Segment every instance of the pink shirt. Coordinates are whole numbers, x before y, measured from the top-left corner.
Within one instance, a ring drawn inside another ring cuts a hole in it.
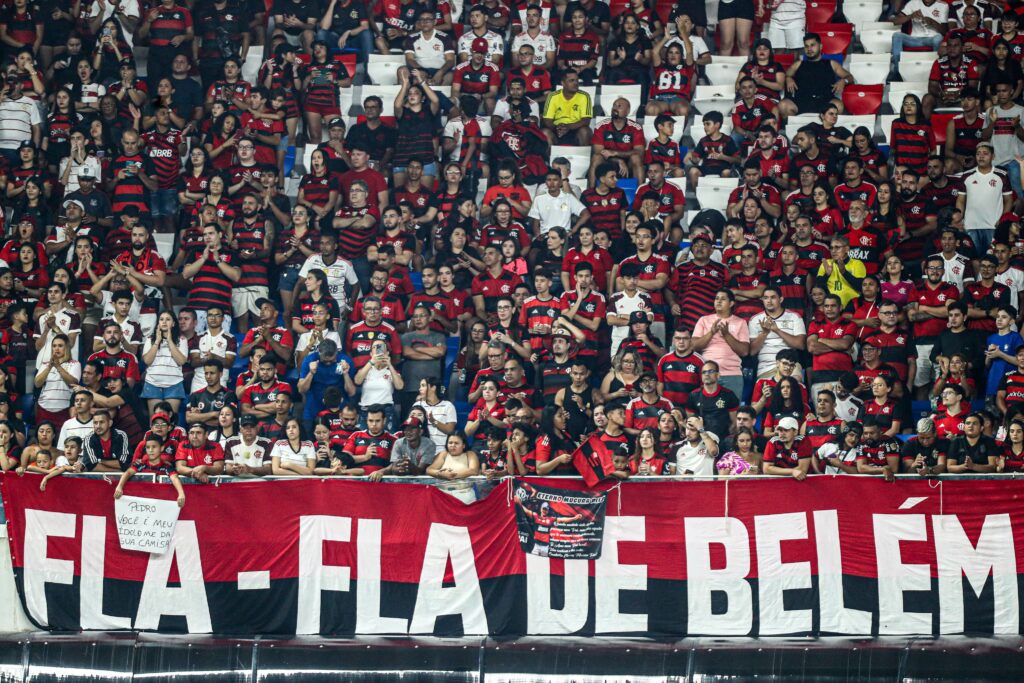
[[[718,363],[721,376],[734,376],[742,374],[741,359],[731,348],[720,333],[716,333],[712,338],[701,354],[705,361],[712,360]],[[733,315],[725,319],[721,319],[715,314],[710,314],[702,317],[698,320],[692,334],[694,338],[704,336],[718,321],[723,320],[727,323],[730,334],[736,339],[742,342],[749,342],[749,334],[746,322],[740,317]]]

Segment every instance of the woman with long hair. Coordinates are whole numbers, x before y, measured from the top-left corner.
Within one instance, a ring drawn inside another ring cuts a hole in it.
[[[638,384],[639,379],[644,370],[642,357],[635,351],[621,348],[611,360],[611,368],[601,382],[600,391],[605,401],[620,400],[627,401],[639,395]]]
[[[665,34],[652,48],[653,75],[650,89],[651,95],[645,107],[646,116],[657,116],[664,113],[679,117],[687,117],[690,109],[690,100],[696,79],[695,57],[692,50],[685,53],[683,45],[677,41],[669,42],[669,35]]]
[[[15,289],[28,303],[35,304],[42,296],[50,281],[45,265],[40,264],[36,248],[30,243],[24,243],[18,250],[18,260],[11,269],[15,279]]]
[[[209,158],[209,154],[203,146],[194,146],[190,151],[188,159],[185,163],[184,170],[180,177],[180,188],[178,196],[182,214],[188,215],[197,204],[202,201],[208,192],[210,176],[213,170]]]
[[[900,432],[901,421],[900,416],[900,406],[892,396],[894,381],[884,374],[880,374],[871,381],[871,398],[864,402],[864,412],[866,416],[875,416],[883,426],[889,422],[889,426],[883,431],[883,436],[893,438]]]
[[[406,180],[406,168],[410,160],[419,160],[423,166],[421,181],[423,187],[432,188],[434,179],[437,175],[437,148],[440,130],[439,126],[440,102],[437,95],[431,87],[412,82],[413,77],[405,70],[399,70],[400,89],[395,99],[394,108],[398,129],[393,160],[393,180],[395,188],[403,186]]]
[[[605,249],[595,244],[594,239],[594,230],[589,224],[583,224],[576,233],[577,245],[569,248],[566,252],[561,271],[563,290],[568,291],[576,288],[575,274],[572,264],[582,261],[586,261],[592,264],[593,283],[594,289],[603,293],[608,291],[608,278],[614,264],[611,254]]]
[[[285,438],[276,441],[271,451],[272,473],[276,476],[307,476],[313,474],[317,460],[316,451],[313,442],[301,439],[301,425],[299,419],[295,417],[289,417],[286,421],[284,427]]]
[[[849,151],[849,157],[858,158],[863,162],[863,170],[869,181],[876,184],[884,182],[888,177],[887,155],[880,150],[873,140],[873,134],[866,126],[859,126],[853,132],[853,144]]]
[[[17,469],[21,463],[21,450],[14,436],[14,431],[10,423],[5,420],[0,422],[0,472],[4,472]]]
[[[937,144],[930,122],[925,116],[920,98],[916,94],[908,93],[903,99],[898,118],[892,124],[890,138],[890,157],[896,165],[904,165],[914,171],[921,177],[925,177],[928,157]]]
[[[452,373],[449,394],[459,400],[465,400],[472,382],[481,367],[481,356],[488,340],[488,330],[485,322],[476,320],[463,330],[463,339],[459,346],[459,350],[455,363],[455,368]]]
[[[271,93],[280,92],[283,100],[283,106],[285,130],[289,144],[295,145],[298,122],[301,116],[297,93],[302,87],[302,64],[298,61],[295,49],[282,44],[276,48],[274,56],[262,64],[258,73],[258,82]]]
[[[630,458],[629,467],[630,475],[645,476],[671,474],[674,468],[663,455],[658,453],[658,434],[656,430],[648,427],[641,430],[635,441],[634,451]]]
[[[469,449],[468,437],[462,432],[457,431],[447,436],[444,449],[440,451],[426,471],[427,475],[438,479],[453,480],[465,479],[480,474],[480,465],[476,453]]]
[[[667,458],[673,451],[673,447],[682,437],[682,432],[680,416],[673,412],[663,412],[658,418],[656,449],[657,453],[660,457]]]
[[[812,464],[816,472],[826,474],[858,474],[856,462],[861,450],[861,438],[863,431],[863,425],[858,422],[845,422],[839,434],[830,441],[820,446],[812,459]]]
[[[507,427],[504,405],[500,395],[497,380],[486,380],[480,384],[482,394],[468,415],[465,430],[466,435],[472,437],[482,426],[486,425],[501,428]]]
[[[120,22],[112,15],[101,24],[94,50],[91,64],[96,82],[105,82],[116,81],[120,73],[120,67],[125,60],[133,61],[134,57],[131,48],[125,39]]]
[[[28,179],[35,178],[42,183],[45,197],[49,199],[52,195],[53,183],[38,155],[35,146],[21,146],[18,150],[18,163],[7,168],[4,174],[6,178],[6,195],[10,200],[20,197],[24,191],[24,186]]]
[[[27,219],[32,221],[35,227],[34,233],[36,239],[42,241],[44,235],[50,234],[55,223],[53,214],[44,196],[44,182],[38,177],[34,176],[25,180],[20,198],[15,206],[11,221],[12,225],[17,225],[22,221]]]
[[[46,120],[46,127],[41,146],[48,166],[49,174],[56,174],[60,160],[70,154],[70,132],[84,123],[84,117],[76,111],[72,97],[71,91],[66,88],[61,88],[54,95],[53,107]]]
[[[239,408],[234,403],[227,403],[218,413],[218,423],[216,427],[208,433],[208,441],[217,443],[223,447],[228,440],[239,435],[239,423],[240,415]]]
[[[815,225],[814,228],[820,235],[819,239],[828,240],[833,235],[844,232],[844,221],[842,213],[838,208],[832,191],[826,182],[822,181],[816,184],[812,194],[814,204],[811,215]]]
[[[757,449],[755,435],[750,428],[742,427],[737,430],[733,440],[734,450],[722,454],[715,466],[719,474],[726,476],[757,475],[761,473],[762,455]]]
[[[331,228],[330,222],[333,218],[333,214],[338,205],[339,193],[328,167],[328,160],[326,152],[321,149],[316,149],[311,154],[309,172],[304,175],[300,181],[297,199],[297,205],[305,206],[312,214],[315,222],[323,229]]]
[[[540,430],[542,435],[536,446],[536,471],[539,476],[577,475],[578,472],[572,463],[574,450],[579,446],[567,430],[568,412],[560,406],[548,405],[543,411],[540,422]]]
[[[339,101],[339,87],[349,87],[352,82],[352,75],[347,73],[346,67],[332,58],[329,47],[325,41],[317,40],[312,43],[312,52],[309,63],[304,68],[301,86],[304,102],[303,110],[305,115],[307,138],[312,144],[319,145],[322,140],[323,121],[340,116]],[[396,178],[395,187],[401,185]]]
[[[330,293],[326,274],[322,269],[314,268],[309,271],[304,280],[305,287],[293,309],[291,321],[291,327],[294,333],[300,335],[314,328],[313,307],[317,304],[324,304],[327,308],[334,327],[336,328],[341,318],[337,302]]]
[[[311,218],[310,210],[305,206],[297,205],[291,209],[291,224],[285,229],[276,233],[274,259],[279,269],[278,290],[282,301],[284,320],[289,321],[295,311],[294,289],[299,277],[299,273],[307,258],[317,254],[320,235]],[[293,327],[299,334],[307,329],[304,323],[300,332],[292,322]],[[327,286],[322,284],[321,297],[327,293]],[[333,306],[337,310],[337,301]],[[326,284],[326,276],[322,279]],[[307,291],[309,282],[307,277]]]
[[[861,340],[874,333],[881,324],[879,317],[879,309],[883,301],[880,295],[880,280],[875,276],[867,274],[861,282],[860,291],[860,296],[850,301],[847,310],[842,315],[844,319],[848,320],[858,326],[857,340]]]
[[[79,315],[80,319],[84,319],[87,303],[84,295],[80,289],[79,282],[74,276],[70,266],[61,265],[53,269],[51,277],[51,282],[57,282],[63,284],[66,289],[66,301],[69,307],[71,308]],[[37,313],[41,316],[42,312],[38,309],[33,315]]]
[[[60,449],[56,445],[57,431],[54,423],[44,419],[36,425],[32,443],[21,451],[20,458],[20,467],[26,467],[35,462],[36,457],[41,450],[49,453],[52,460],[56,459],[60,453]]]
[[[557,273],[561,271],[561,266],[566,255],[567,239],[567,230],[559,226],[554,226],[549,229],[543,239],[543,248],[534,247],[529,254],[531,271],[539,267],[544,268],[550,272]],[[560,296],[563,291],[561,278],[552,279],[551,293],[555,296]]]
[[[159,314],[155,328],[150,336],[145,340],[142,358],[146,365],[145,382],[140,396],[147,400],[150,414],[155,413],[155,405],[160,401],[166,401],[172,405],[174,411],[177,412],[181,403],[187,396],[184,385],[183,366],[187,363],[189,351],[187,342],[180,334],[177,318],[172,312],[165,310]]]
[[[640,18],[632,12],[627,12],[619,17],[619,27],[613,39],[608,42],[605,54],[603,81],[608,84],[629,84],[634,83],[646,86],[649,80],[653,46],[649,35],[645,35],[641,27]],[[636,0],[642,4],[643,0]]]
[[[803,391],[797,379],[791,376],[785,376],[780,379],[773,391],[763,416],[763,434],[767,436],[774,436],[775,427],[784,417],[792,417],[801,425],[809,411],[803,400]]]
[[[238,118],[234,113],[229,112],[214,120],[211,130],[204,139],[203,145],[207,152],[213,169],[225,171],[231,168],[235,162],[237,144],[243,134]]]
[[[80,56],[76,64],[76,76],[72,81],[71,90],[77,112],[84,114],[96,114],[99,109],[99,101],[106,93],[106,87],[101,83],[95,80],[96,74],[92,60],[86,56]]]
[[[752,51],[747,61],[740,68],[736,81],[735,90],[739,90],[739,82],[747,77],[752,78],[757,86],[757,92],[775,103],[779,102],[785,86],[785,67],[776,60],[773,46],[767,39],[761,38],[754,42]]]
[[[1008,83],[1013,85],[1012,101],[1016,101],[1020,98],[1024,84],[1024,71],[1015,55],[1014,48],[1006,39],[1000,36],[991,46],[991,58],[986,65],[980,86],[983,97],[983,112],[994,106],[996,99],[996,85],[1000,83]]]
[[[1015,419],[1007,426],[1007,437],[1000,455],[997,461],[996,473],[1018,473],[1024,471],[1024,422]]]
[[[882,231],[890,245],[895,243],[899,230],[899,224],[897,206],[899,199],[899,193],[893,180],[885,180],[878,184],[877,205],[875,209],[871,214],[870,225]]]
[[[469,289],[474,277],[485,269],[481,254],[473,247],[469,245],[469,235],[463,226],[456,226],[447,233],[445,240],[445,246],[443,251],[437,255],[435,262],[439,265],[447,265],[451,267],[454,277],[455,286],[460,289]]]

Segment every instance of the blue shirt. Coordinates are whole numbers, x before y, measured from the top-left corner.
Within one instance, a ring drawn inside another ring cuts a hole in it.
[[[1016,363],[1010,363],[1000,358],[995,358],[991,362],[987,376],[986,389],[986,395],[994,396],[998,390],[1000,382],[1005,374],[1016,367]],[[988,336],[987,345],[996,345],[998,350],[1012,357],[1020,346],[1024,345],[1024,339],[1017,331],[1012,331],[1004,335],[993,334]]]
[[[335,362],[329,364],[321,362],[317,368],[306,396],[303,411],[303,420],[312,421],[323,408],[323,396],[328,387],[337,386],[342,392],[342,398],[345,398],[343,377],[340,364],[343,360],[348,363],[350,377],[354,371],[354,364],[351,358],[339,351]],[[299,378],[303,379],[309,375],[309,369],[312,362],[321,360],[318,352],[314,352],[306,356],[300,369]]]

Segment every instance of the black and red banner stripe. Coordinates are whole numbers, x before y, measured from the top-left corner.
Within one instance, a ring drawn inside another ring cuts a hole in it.
[[[761,480],[626,482],[609,491],[602,554],[597,560],[555,560],[525,554],[520,547],[508,482],[501,483],[488,497],[469,506],[431,486],[336,480],[269,481],[186,487],[187,501],[176,527],[172,550],[161,556],[119,549],[111,483],[61,477],[39,492],[39,477],[6,474],[1,481],[15,575],[24,610],[37,626],[54,630],[121,629],[230,634],[424,634],[684,636],[1011,634],[1021,633],[1021,558],[1024,545],[1024,482],[1006,479],[886,482],[864,477]],[[131,482],[128,495],[172,499],[170,486]],[[581,480],[534,480],[563,488],[583,488]]]

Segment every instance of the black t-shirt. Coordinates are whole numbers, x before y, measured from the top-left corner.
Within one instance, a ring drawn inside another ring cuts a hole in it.
[[[386,125],[382,125],[372,130],[364,121],[353,125],[349,130],[346,136],[346,147],[351,148],[357,146],[368,151],[370,158],[376,160],[381,160],[386,152],[394,147],[397,135],[396,127]]]
[[[901,454],[901,459],[913,461],[920,455],[924,457],[925,464],[930,468],[935,467],[938,463],[938,457],[949,453],[950,448],[950,444],[949,440],[936,438],[931,446],[925,447],[916,436],[904,443]]]
[[[966,436],[958,436],[951,441],[947,454],[947,464],[963,464],[968,456],[975,464],[987,465],[989,456],[999,456],[1002,452],[993,438],[982,435],[975,445],[971,446],[968,442]]]
[[[368,19],[365,7],[359,0],[350,0],[347,4],[343,0],[339,0],[336,4],[331,20],[330,31],[340,35],[346,31],[352,30],[359,27],[360,23]]]
[[[276,16],[284,16],[293,15],[301,21],[305,21],[311,18],[319,19],[322,15],[318,2],[314,0],[275,0],[272,7],[272,14]],[[288,27],[283,25],[278,27],[290,35],[297,36],[302,33],[303,29],[296,27]]]
[[[582,9],[588,18],[590,25],[597,27],[602,24],[610,24],[611,20],[610,9],[610,5],[600,0],[597,0],[592,8],[588,9],[579,2],[575,1],[568,3],[565,10],[565,26],[569,26],[572,13],[576,8]]]
[[[706,394],[703,387],[691,393],[686,406],[687,410],[703,418],[705,429],[723,439],[728,435],[730,428],[730,414],[740,406],[739,398],[730,390],[720,386],[715,394],[711,395]]]
[[[202,413],[212,412],[221,410],[225,405],[230,404],[237,405],[238,401],[234,392],[223,388],[212,393],[205,389],[192,393],[189,399],[189,408],[193,408]]]
[[[174,90],[172,97],[172,102],[177,112],[182,114],[186,120],[191,120],[194,108],[203,106],[204,102],[204,94],[201,85],[191,78],[177,79],[172,76],[171,80]]]

